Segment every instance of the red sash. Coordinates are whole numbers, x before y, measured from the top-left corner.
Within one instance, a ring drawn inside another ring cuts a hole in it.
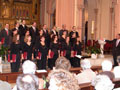
[[[27,52],[24,52],[23,54],[23,58],[26,59],[27,59]]]
[[[8,62],[10,62],[10,54],[8,54]]]
[[[16,62],[16,54],[12,54],[12,61],[15,62]]]
[[[2,38],[1,41],[2,44],[4,44],[5,38]]]
[[[53,58],[54,54],[54,52],[52,50],[50,53],[50,58]]]
[[[38,56],[41,61],[41,56],[42,56],[41,52],[38,52]]]

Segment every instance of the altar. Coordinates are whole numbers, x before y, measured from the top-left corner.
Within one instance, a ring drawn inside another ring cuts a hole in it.
[[[104,58],[102,58],[98,57],[97,59],[89,58],[86,59],[89,60],[92,66],[101,66],[101,65],[104,60],[108,60],[112,62],[113,65],[114,63],[113,64],[113,59],[112,55],[105,55]],[[83,60],[83,59],[82,58],[82,60]]]

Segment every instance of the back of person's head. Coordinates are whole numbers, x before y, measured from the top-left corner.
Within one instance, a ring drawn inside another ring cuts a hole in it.
[[[120,66],[116,66],[115,68],[114,66],[113,72],[115,76],[115,78],[120,78]]]
[[[81,66],[83,70],[88,69],[92,68],[91,67],[91,64],[89,60],[85,59],[81,61]]]
[[[19,75],[17,78],[16,84],[17,86],[17,90],[38,90],[39,86],[39,81],[38,77],[33,74],[21,74],[23,75]]]
[[[13,90],[11,89],[12,87],[11,86],[8,82],[0,80],[0,90]]]
[[[56,70],[57,69],[61,69],[68,70],[69,71],[71,67],[70,61],[66,58],[64,57],[60,57],[56,60],[55,65]]]
[[[50,86],[49,84],[49,90],[79,90],[80,89],[76,78],[75,78],[74,74],[73,74],[68,71],[61,69],[57,69],[53,70],[49,73],[48,78]]]
[[[100,75],[96,76],[96,77],[92,82],[93,87],[94,85],[95,90],[113,90],[114,86],[114,85],[108,76],[104,75]]]
[[[102,62],[102,71],[111,71],[112,69],[112,62],[107,60],[106,60]]]
[[[35,63],[29,60],[27,60],[23,63],[22,67],[23,73],[26,74],[35,74],[36,68],[36,67]]]

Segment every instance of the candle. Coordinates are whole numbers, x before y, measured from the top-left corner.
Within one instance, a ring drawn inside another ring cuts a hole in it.
[[[92,21],[92,27],[91,34],[94,34],[94,21]]]

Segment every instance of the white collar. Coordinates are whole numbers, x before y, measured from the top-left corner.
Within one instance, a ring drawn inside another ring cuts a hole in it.
[[[18,27],[15,28],[18,30]]]
[[[24,27],[26,26],[22,24],[23,28]]]
[[[5,28],[6,31],[9,31],[7,30],[9,29]]]
[[[33,26],[32,27],[35,31],[36,28]]]

